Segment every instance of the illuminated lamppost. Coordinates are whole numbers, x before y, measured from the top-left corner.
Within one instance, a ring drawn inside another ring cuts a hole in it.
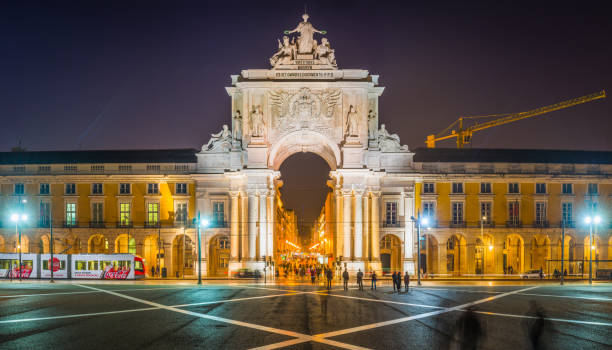
[[[420,233],[421,227],[422,225],[426,227],[428,227],[429,223],[429,218],[427,217],[421,217],[419,212],[416,219],[414,216],[411,216],[411,220],[416,224],[417,230],[417,283],[420,287],[421,283],[420,264]]]
[[[598,214],[593,217],[589,216],[585,217],[585,221],[589,226],[589,246],[590,244],[589,251],[589,284],[592,284],[592,258],[593,250],[595,249],[595,245],[593,243],[593,237],[592,233],[593,229],[593,222],[596,226],[597,225],[601,222],[601,218]]]
[[[201,262],[201,240],[200,227],[204,228],[204,229],[208,227],[209,223],[208,219],[203,219],[203,221],[200,217],[200,213],[198,210],[197,225],[197,232],[198,254],[198,285],[202,285]]]
[[[19,279],[21,282],[22,270],[22,257],[21,236],[21,227],[20,223],[27,221],[27,215],[22,213],[20,214],[15,213],[11,215],[11,221],[15,222],[16,228],[16,234],[18,235],[18,239],[19,261],[19,265],[18,269]]]

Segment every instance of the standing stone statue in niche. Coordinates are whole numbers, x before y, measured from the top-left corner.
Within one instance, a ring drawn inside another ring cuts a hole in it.
[[[299,34],[297,41],[297,45],[298,53],[303,54],[311,54],[316,46],[313,37],[315,33],[326,35],[326,31],[320,31],[314,28],[311,23],[308,22],[309,15],[305,13],[302,17],[303,19],[294,30],[289,31],[289,30],[283,31],[286,35],[298,32]]]
[[[237,110],[234,115],[233,117],[234,121],[233,125],[234,125],[233,135],[233,139],[236,140],[242,140],[242,123],[243,121],[242,116],[240,110]]]
[[[347,136],[358,136],[359,134],[359,123],[358,114],[356,110],[353,105],[350,105],[348,115],[347,113],[346,135]]]
[[[376,114],[373,110],[369,110],[368,117],[368,139],[370,140],[374,140],[376,139],[377,125]]]
[[[265,126],[263,113],[261,105],[257,105],[251,113],[251,136],[256,137],[264,137],[264,130]]]
[[[378,130],[378,136],[377,138],[380,149],[384,152],[388,152],[407,151],[408,149],[407,145],[402,146],[400,143],[400,137],[396,134],[390,134],[386,129],[385,124],[381,124],[380,130]]]
[[[219,148],[225,144],[227,144],[229,150],[231,146],[232,133],[229,129],[227,125],[223,125],[222,130],[218,133],[212,134],[210,139],[206,146],[203,147],[202,151],[209,151],[214,150]]]
[[[290,42],[288,37],[284,35],[282,44],[278,39],[278,51],[270,59],[270,65],[274,66],[285,63],[295,58],[296,50],[296,46],[294,42]]]

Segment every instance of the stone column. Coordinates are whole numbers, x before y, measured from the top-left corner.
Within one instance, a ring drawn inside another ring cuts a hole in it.
[[[246,260],[248,257],[249,236],[248,233],[249,228],[248,207],[248,198],[244,192],[241,197],[241,223],[240,227],[241,245],[241,257],[242,261]]]
[[[340,190],[335,190],[335,216],[336,224],[335,222],[336,230],[336,237],[335,242],[336,240],[335,251],[335,256],[338,257],[343,255],[343,234],[342,236],[343,229],[342,206],[342,194]]]
[[[239,227],[240,223],[239,208],[239,192],[230,192],[231,198],[231,204],[230,243],[230,260],[237,260],[239,255]]]
[[[248,260],[252,261],[256,259],[256,244],[257,232],[258,210],[258,198],[255,191],[248,191],[248,256],[247,254]]]
[[[267,232],[267,252],[270,256],[274,257],[274,242],[273,238],[274,226],[274,191],[270,190],[267,197],[267,221],[268,225]]]
[[[363,254],[363,211],[362,207],[363,201],[363,191],[359,191],[355,193],[355,206],[354,211],[355,215],[354,226],[354,260],[362,260]]]
[[[404,193],[403,202],[404,200],[404,223],[403,221],[404,229],[404,262],[403,267],[405,271],[415,271],[416,261],[415,259],[418,259],[418,254],[414,254],[416,235],[414,231],[414,225],[412,224],[411,217],[414,216],[414,197],[412,193]]]
[[[268,226],[267,217],[267,191],[259,193],[259,226],[258,224],[259,232],[259,260],[263,260],[266,255],[267,257],[267,230]]]
[[[344,208],[343,213],[343,258],[346,260],[351,260],[351,204],[352,198],[350,190],[346,191],[346,189],[343,193],[343,204]]]
[[[369,261],[371,259],[370,248],[370,214],[369,199],[369,195],[367,192],[363,199],[363,255],[364,259]]]
[[[380,261],[380,237],[379,233],[380,225],[379,213],[380,196],[380,192],[372,192],[372,228],[371,241],[372,261],[376,262]]]

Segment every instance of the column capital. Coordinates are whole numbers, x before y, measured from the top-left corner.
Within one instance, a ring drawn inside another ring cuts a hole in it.
[[[344,197],[348,197],[352,196],[352,189],[342,189],[341,192]]]
[[[380,197],[382,195],[382,191],[378,190],[371,190],[370,192],[373,198],[374,197]]]
[[[239,191],[229,191],[229,193],[230,197],[235,198],[239,197],[239,196],[241,192]]]
[[[354,190],[354,193],[355,197],[362,197],[364,195],[365,191],[364,189],[358,189]]]
[[[256,197],[258,194],[258,190],[254,189],[250,189],[246,190],[246,192],[247,196],[252,197]]]

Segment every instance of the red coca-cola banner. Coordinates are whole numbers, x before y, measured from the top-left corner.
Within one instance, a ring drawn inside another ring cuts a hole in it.
[[[48,264],[49,267],[50,265],[53,270],[53,272],[57,272],[60,268],[60,260],[54,256],[53,261],[52,263],[50,258],[48,262],[49,266]]]
[[[121,268],[115,271],[111,265],[107,266],[103,273],[103,279],[109,279],[124,280],[128,277],[130,270],[131,269],[127,267]]]
[[[21,278],[29,278],[32,272],[32,271],[31,267],[27,266],[23,266],[21,270],[21,274],[18,267],[15,267],[11,272],[11,277],[14,278],[20,278],[20,274],[21,276]]]

